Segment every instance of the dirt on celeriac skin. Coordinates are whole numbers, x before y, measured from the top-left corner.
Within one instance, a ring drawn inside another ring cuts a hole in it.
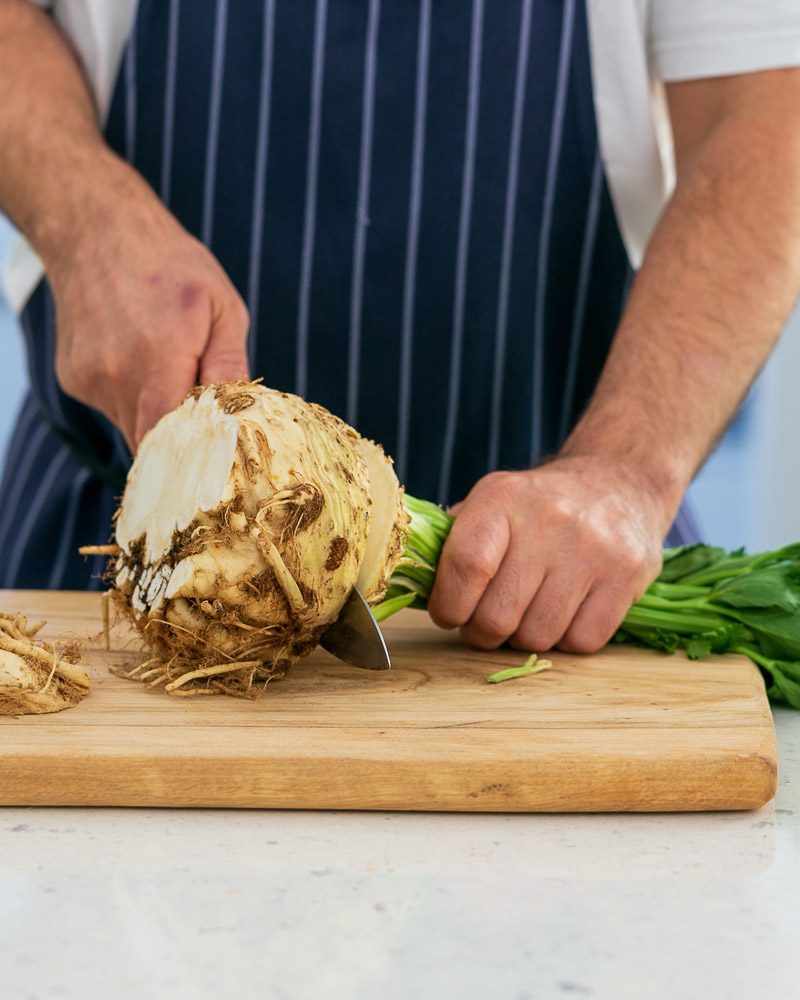
[[[324,408],[256,383],[238,382],[196,388],[181,405],[188,420],[198,406],[201,430],[209,419],[209,397],[228,418],[235,416],[238,428],[228,486],[216,506],[198,508],[188,523],[184,514],[172,536],[151,536],[152,519],[122,512],[146,510],[135,464],[169,452],[171,437],[162,423],[157,445],[151,438],[148,458],[138,453],[125,490],[138,490],[127,509],[125,495],[115,518],[118,545],[88,547],[85,553],[111,555],[107,577],[118,614],[140,635],[147,659],[118,673],[178,697],[212,693],[256,698],[270,681],[282,678],[293,662],[314,650],[322,634],[338,614],[358,576],[375,514],[368,467],[376,463],[388,498],[378,534],[380,564],[368,579],[369,603],[381,600],[391,571],[402,552],[408,522],[398,481],[382,451]],[[181,575],[166,597],[167,581]],[[169,497],[159,510],[169,517]],[[377,456],[362,454],[367,445]],[[177,411],[163,420],[177,420]]]
[[[72,639],[51,643],[33,639],[45,622],[30,623],[24,614],[0,612],[0,715],[15,716],[57,712],[75,706],[88,694],[90,685],[89,676],[80,664],[82,649],[79,641]]]
[[[305,608],[292,607],[275,572],[270,567],[242,582],[241,586],[258,601],[271,600],[284,608],[277,623],[267,626],[248,620],[239,607],[231,607],[222,600],[179,599],[168,603],[169,616],[138,613],[131,605],[130,596],[145,567],[141,558],[146,548],[144,536],[134,542],[128,557],[121,554],[111,563],[106,578],[113,583],[110,595],[119,613],[141,637],[149,656],[142,662],[118,674],[147,684],[150,688],[163,686],[168,694],[184,697],[200,694],[222,694],[256,699],[270,681],[282,679],[292,663],[315,649],[325,624],[310,632],[304,619],[313,613],[315,594],[299,580],[295,580]],[[174,534],[163,564],[173,567],[208,544],[225,549],[236,532],[229,524],[229,514],[242,508],[236,497],[229,507],[210,514],[216,530],[194,524]],[[295,537],[317,520],[325,505],[319,492],[308,484],[300,484],[282,506],[285,515],[279,528]],[[120,587],[113,586],[120,561],[128,569],[128,580]],[[231,648],[231,635],[240,636],[235,648]],[[183,609],[185,624],[177,620],[179,608]]]
[[[313,649],[337,610],[336,573],[346,559],[355,567],[363,553],[364,513],[370,502],[356,444],[358,437],[347,425],[315,404],[302,404],[327,437],[325,448],[354,467],[348,474],[349,491],[364,493],[359,502],[346,505],[348,525],[341,523],[341,513],[330,507],[331,469],[323,469],[318,479],[290,468],[288,479],[273,480],[270,472],[273,450],[261,424],[247,413],[267,391],[255,383],[231,383],[210,388],[220,409],[230,416],[242,414],[234,470],[239,469],[235,494],[216,509],[199,512],[190,524],[174,532],[168,549],[155,565],[146,563],[146,535],[127,541],[127,552],[115,546],[103,547],[112,558],[107,574],[116,608],[141,637],[148,658],[125,671],[124,675],[177,696],[220,693],[250,698],[257,697],[270,681],[282,678],[292,663]],[[170,573],[181,562],[203,552],[210,554],[205,566],[224,566],[224,553],[233,549],[247,554],[245,570],[237,581],[218,574],[204,594],[172,596],[152,607],[151,586],[159,587],[158,574]],[[315,549],[322,551],[320,573],[313,573],[305,555]],[[274,393],[278,408],[296,406],[289,394]],[[197,402],[207,390],[198,386],[189,396]],[[304,416],[297,408],[288,412],[295,425]],[[262,492],[265,477],[271,488],[269,495]],[[318,463],[326,459],[308,452]],[[327,539],[320,547],[315,536]],[[303,469],[302,455],[296,469]]]

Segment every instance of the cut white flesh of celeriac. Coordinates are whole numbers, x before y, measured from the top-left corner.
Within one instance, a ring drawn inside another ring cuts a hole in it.
[[[232,497],[231,473],[238,441],[239,421],[219,408],[212,393],[203,393],[198,398],[186,400],[180,408],[160,421],[145,437],[127,481],[124,500],[116,524],[116,541],[126,552],[141,537],[145,537],[144,561],[149,564],[158,563],[171,549],[174,535],[189,526],[200,512],[213,510]]]
[[[393,467],[392,461],[377,444],[365,438],[361,438],[358,443],[361,455],[366,465],[369,478],[370,495],[372,500],[371,517],[365,552],[358,575],[357,586],[369,604],[378,603],[384,596],[390,577],[402,554],[406,538],[408,517],[403,506],[403,491]]]
[[[18,655],[12,652],[0,649],[0,687],[11,687],[30,690],[37,690],[41,685],[37,673]]]
[[[134,587],[132,602],[135,609],[157,611],[161,608],[173,569],[165,560],[173,546],[174,537],[195,522],[201,513],[214,510],[232,499],[235,482],[231,476],[239,436],[239,422],[217,405],[213,394],[203,393],[197,398],[186,399],[180,408],[161,420],[144,438],[128,478],[123,501],[116,523],[116,540],[126,554],[134,552],[139,541],[143,540],[143,550],[136,553],[142,564],[142,571]],[[117,586],[125,584],[131,575],[128,566],[123,564],[118,571]]]

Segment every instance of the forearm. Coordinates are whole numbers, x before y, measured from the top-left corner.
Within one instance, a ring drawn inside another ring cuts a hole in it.
[[[564,455],[604,455],[647,478],[662,499],[664,523],[668,524],[687,485],[731,417],[775,341],[800,291],[800,130],[795,102],[745,102],[721,108],[712,128],[682,144],[678,186],[651,241],[594,397],[564,448]]]
[[[0,206],[31,242],[47,266],[59,257],[66,239],[83,230],[111,203],[112,188],[138,183],[134,172],[107,147],[98,127],[92,99],[76,57],[49,17],[24,0],[0,0],[0,139]]]
[[[47,17],[23,0],[0,0],[0,204],[40,254],[50,279],[57,310],[56,374],[64,392],[100,411],[121,429],[132,449],[161,416],[174,407],[199,380],[209,384],[249,377],[245,344],[249,318],[243,302],[216,259],[181,227],[142,177],[106,145],[97,123],[91,96],[75,55]]]

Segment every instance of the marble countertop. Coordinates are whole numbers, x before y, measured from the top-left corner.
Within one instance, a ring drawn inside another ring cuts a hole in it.
[[[4,1000],[59,998],[326,998],[466,998],[522,1000],[593,997],[598,1000],[788,998],[800,996],[800,976],[792,959],[800,936],[800,713],[776,712],[781,768],[777,800],[755,813],[656,815],[454,815],[95,809],[0,809],[0,994]]]

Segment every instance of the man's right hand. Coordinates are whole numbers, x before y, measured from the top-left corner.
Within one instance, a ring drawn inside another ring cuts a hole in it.
[[[199,381],[207,383],[249,377],[245,346],[249,319],[243,302],[215,258],[180,226],[141,177],[108,148],[98,128],[96,110],[76,57],[54,20],[27,0],[0,0],[0,205],[40,254],[55,294],[57,335],[56,366],[58,379],[66,392],[100,411],[119,427],[133,450],[148,429]]]
[[[151,190],[132,170],[117,161],[113,168],[119,174],[87,212],[88,218],[47,264],[55,297],[57,334],[56,374],[65,392],[104,413],[122,432],[133,451],[145,433],[197,384],[249,378],[246,344],[249,320],[245,304],[213,255],[180,226]]]

